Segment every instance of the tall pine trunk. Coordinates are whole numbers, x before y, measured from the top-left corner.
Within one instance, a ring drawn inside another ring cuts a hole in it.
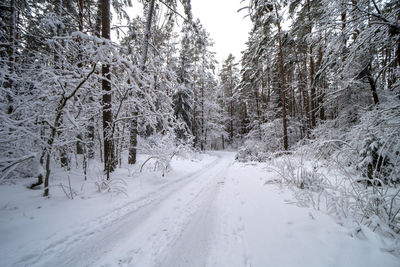
[[[233,143],[233,78],[231,73],[230,88],[230,142]]]
[[[79,0],[78,5],[79,10],[78,13],[78,21],[79,19],[78,30],[81,32],[83,32],[83,0]],[[83,137],[82,134],[78,134],[77,136],[76,149],[76,153],[79,154],[84,154],[85,149],[84,148],[84,144],[82,141]],[[77,66],[79,67],[77,68],[82,68],[82,62],[81,64],[82,56],[82,52],[79,48],[78,54],[79,52],[78,59],[79,61]]]
[[[278,36],[279,50],[280,68],[281,76],[282,106],[282,111],[283,133],[283,140],[284,150],[288,150],[288,142],[287,131],[286,110],[286,90],[285,77],[284,66],[283,51],[282,47],[281,30],[280,21],[277,7],[275,2],[274,6],[276,17],[276,22],[278,29]]]
[[[110,67],[107,63],[103,63],[102,68],[102,75],[103,77],[102,82],[103,98],[102,96],[103,112],[103,135],[104,157],[104,166],[106,173],[107,179],[110,179],[110,174],[114,169],[115,165],[114,160],[114,156],[113,137],[111,136],[112,122],[113,124],[112,113],[112,96],[110,80],[111,78],[110,71]],[[106,39],[110,39],[110,0],[101,0],[101,22],[102,30],[101,28],[102,37]]]
[[[10,91],[7,95],[8,107],[8,114],[12,113],[14,108],[13,105],[13,101],[14,101],[12,96],[14,92],[13,91],[13,83],[15,57],[15,49],[16,27],[16,13],[15,0],[10,0],[10,15],[9,36],[8,57],[8,65],[9,71],[7,79],[8,85]]]
[[[192,128],[192,133],[194,137],[194,144],[192,145],[196,146],[198,142],[197,127],[197,117],[196,115],[197,111],[197,107],[196,102],[197,104],[197,93],[196,88],[197,87],[193,86],[193,111]]]
[[[314,84],[314,69],[313,50],[313,46],[312,41],[310,41],[309,48],[309,78],[310,94],[311,100],[310,98],[311,116],[311,126],[314,128],[316,125],[316,94]],[[311,16],[310,11],[311,13],[311,7],[310,0],[307,0],[308,21],[309,25],[308,29],[310,37],[311,37],[312,31],[312,25]]]
[[[204,111],[204,81],[202,78],[201,85],[201,145],[201,150],[204,150],[204,146],[206,141],[205,131],[205,127],[204,122],[205,124]]]

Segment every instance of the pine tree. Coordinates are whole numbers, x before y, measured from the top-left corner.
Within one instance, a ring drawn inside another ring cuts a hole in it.
[[[224,62],[222,66],[221,70],[219,74],[222,88],[224,93],[224,109],[229,115],[229,119],[227,125],[227,132],[229,132],[229,142],[232,144],[234,140],[235,132],[237,132],[238,117],[235,115],[238,115],[235,109],[239,106],[235,106],[236,91],[239,80],[239,71],[234,57],[231,53]]]

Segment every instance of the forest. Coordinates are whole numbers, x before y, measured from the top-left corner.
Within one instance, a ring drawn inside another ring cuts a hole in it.
[[[233,168],[248,168],[250,173],[259,169],[268,178],[264,183],[282,186],[291,190],[297,203],[333,215],[340,224],[353,229],[352,236],[379,236],[386,245],[385,251],[396,258],[394,266],[400,261],[400,2],[396,0],[243,0],[238,14],[251,19],[252,27],[240,59],[231,54],[222,62],[217,61],[212,36],[198,18],[190,0],[3,0],[0,4],[0,190],[0,212],[11,212],[10,188],[18,187],[16,199],[28,202],[33,199],[38,203],[81,199],[77,207],[86,205],[82,199],[89,198],[83,186],[90,183],[102,197],[129,197],[132,183],[139,184],[153,173],[158,177],[152,183],[178,183],[177,166],[190,169],[191,163],[199,161],[198,177],[210,166],[215,166],[215,186],[228,186],[228,181],[217,180],[234,171],[206,163],[210,156],[225,164],[228,156],[232,157]],[[159,266],[159,261],[136,263],[121,261],[118,266]],[[7,264],[14,266],[42,265],[44,260],[11,262]],[[169,194],[165,187],[153,188],[159,202]],[[200,266],[232,266],[221,260],[222,264],[205,264]],[[165,266],[178,266],[173,258]],[[11,223],[4,219],[0,223],[5,227]]]

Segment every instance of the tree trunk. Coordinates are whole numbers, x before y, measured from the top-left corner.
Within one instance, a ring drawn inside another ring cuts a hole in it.
[[[375,106],[379,104],[379,100],[378,95],[376,89],[376,83],[373,77],[372,78],[371,69],[371,65],[369,64],[366,68],[366,76],[371,89],[372,94]]]
[[[92,160],[94,157],[94,142],[95,134],[94,119],[95,118],[91,117],[86,128],[86,133],[83,137],[86,141],[86,144],[83,144],[78,141],[77,146],[77,154],[86,153],[88,154],[84,156]],[[83,15],[84,9],[84,0],[79,0],[78,6],[79,6],[78,18],[79,18],[78,30],[83,33],[84,27],[84,19]],[[89,103],[93,103],[94,101],[93,97],[89,91],[90,96],[89,97]],[[100,26],[101,21],[100,21],[98,30],[98,37],[100,37]],[[97,20],[99,20],[102,12],[98,12],[98,16]],[[82,68],[82,64],[80,61],[78,64],[78,68]],[[82,134],[78,134],[78,139],[82,138]],[[82,50],[79,50],[80,55],[82,54]],[[81,59],[81,56],[79,56],[79,59]],[[100,7],[99,10],[101,10]]]
[[[78,28],[81,33],[83,30],[83,16],[84,4],[84,0],[79,0],[79,15],[78,13],[79,19],[79,24]]]
[[[41,173],[40,172],[37,178],[38,178],[38,179],[36,183],[31,184],[29,188],[32,189],[36,188],[35,187],[40,185],[43,184],[43,174]],[[44,163],[45,162],[43,162],[45,154],[45,153],[43,150],[40,158],[39,161],[39,162],[42,167]]]
[[[103,10],[102,5],[103,5],[102,1],[104,0],[99,0],[99,3],[96,16],[95,25],[94,30],[95,36],[100,37],[101,37],[102,28],[102,24],[103,18],[102,20],[103,14],[102,16]]]
[[[343,50],[344,52],[347,45],[347,37],[345,35],[344,31],[346,27],[346,6],[347,5],[343,4],[343,10],[341,14],[342,31],[343,41]],[[345,53],[342,53],[342,56],[341,61],[344,62],[346,57]]]
[[[60,121],[62,117],[62,110],[66,102],[64,97],[63,100],[59,103],[62,103],[57,107],[56,114],[54,124],[51,128],[51,133],[47,143],[47,147],[45,149],[45,154],[46,158],[45,167],[44,189],[44,193],[43,196],[48,198],[49,194],[49,179],[51,171],[50,165],[50,161],[53,148],[53,144],[57,134],[57,129],[60,125]]]
[[[255,93],[256,108],[257,120],[260,120],[261,114],[259,104],[259,93],[258,88],[256,88],[254,93]]]
[[[283,53],[281,35],[281,30],[279,17],[277,7],[275,3],[274,5],[276,17],[276,21],[278,29],[278,35],[279,51],[280,65],[281,79],[282,101],[282,111],[283,133],[283,140],[284,150],[288,150],[287,126],[286,115],[286,90],[285,77],[284,66]]]
[[[154,10],[155,0],[151,0],[149,4],[148,14],[146,22],[146,26],[144,40],[142,50],[142,55],[140,65],[140,67],[144,75],[144,72],[147,59],[149,42],[150,38],[151,28]],[[137,117],[133,119],[130,126],[131,127],[130,132],[130,139],[131,149],[129,149],[128,162],[128,164],[134,164],[136,163],[137,153],[137,148],[136,150],[137,143],[137,139],[138,129],[137,131],[138,124],[138,120],[137,116],[138,114],[138,110],[133,114]]]
[[[130,129],[130,142],[128,160],[128,164],[135,164],[137,159],[137,119],[133,119],[132,122]],[[134,112],[134,116],[136,116],[139,114],[136,112]]]
[[[9,71],[7,79],[8,85],[9,90],[10,89],[11,93],[7,93],[8,108],[7,113],[10,114],[14,111],[13,102],[14,101],[12,96],[13,92],[13,83],[15,56],[15,46],[16,24],[16,15],[15,0],[10,0],[10,15],[9,36],[8,57],[8,65]]]
[[[325,120],[324,98],[325,97],[324,88],[326,88],[324,79],[325,80],[320,74],[319,77],[319,95],[318,100],[319,112],[319,116],[321,121]],[[322,49],[322,44],[320,44],[319,49],[318,66],[319,70],[321,69],[322,65],[322,60],[323,56]],[[320,42],[322,42],[322,37],[321,35]]]
[[[103,112],[103,132],[104,154],[104,166],[106,173],[107,179],[111,178],[110,177],[110,173],[114,170],[115,165],[114,160],[114,155],[113,138],[114,137],[110,136],[112,127],[112,96],[110,80],[111,79],[110,68],[109,64],[102,64],[102,75],[103,77],[102,82],[103,98],[102,96]],[[101,0],[101,13],[102,37],[106,39],[110,39],[110,0]]]
[[[94,143],[95,137],[95,122],[94,117],[90,117],[87,129],[87,149],[88,157],[89,159],[93,159],[95,154],[94,146],[95,142]],[[93,99],[92,99],[89,101],[93,101]],[[101,152],[100,154],[102,154]]]
[[[310,54],[309,62],[310,72],[310,81],[309,79],[310,85],[310,94],[311,100],[310,98],[311,114],[311,125],[313,129],[316,125],[316,94],[314,84],[314,65],[312,53],[313,53],[312,45],[310,44],[309,52]]]
[[[195,147],[198,142],[198,139],[196,123],[197,119],[196,117],[197,109],[196,110],[197,94],[196,88],[197,87],[193,86],[193,110],[192,127],[192,133],[194,137],[194,144],[193,144]]]
[[[205,121],[204,114],[204,81],[202,78],[201,85],[201,134],[202,132],[201,141],[201,150],[204,150],[205,137],[205,133],[204,129],[205,125],[204,126]]]
[[[261,123],[264,123],[265,121],[265,116],[266,108],[265,101],[266,103],[265,94],[265,86],[264,75],[264,71],[263,71],[261,79],[261,104],[262,114]]]
[[[233,74],[231,74],[230,85],[230,142],[233,143],[233,78]]]
[[[316,114],[315,116],[316,110],[316,96],[314,84],[314,70],[313,49],[313,45],[310,41],[309,48],[309,65],[310,71],[309,75],[310,79],[309,78],[310,91],[311,101],[310,99],[311,113],[311,126],[314,128],[316,125]],[[311,17],[310,11],[311,12],[310,0],[307,0],[307,4],[309,28],[309,35],[311,36],[312,32]]]
[[[81,32],[83,32],[83,0],[79,0],[78,5],[79,9],[78,14],[78,21],[79,19],[78,30]],[[84,145],[81,140],[82,140],[82,134],[78,134],[77,137],[78,140],[76,144],[76,153],[82,155],[84,152]],[[78,54],[79,52],[78,59],[79,61],[77,66],[79,67],[77,68],[82,68],[82,61],[81,63],[82,56],[82,52],[79,48]],[[80,39],[78,39],[78,43],[81,44]]]
[[[307,59],[306,52],[304,52],[303,63],[304,70],[302,78],[303,78],[303,82],[300,84],[302,85],[301,89],[303,97],[303,101],[306,115],[307,137],[309,132],[309,131],[311,128],[311,122],[310,109],[310,105],[309,96],[307,88],[307,73],[306,75],[307,67]]]
[[[148,14],[146,22],[146,26],[144,40],[142,51],[141,66],[142,70],[144,70],[147,59],[149,43],[151,33],[151,29],[152,21],[154,10],[155,0],[151,0],[149,4]]]

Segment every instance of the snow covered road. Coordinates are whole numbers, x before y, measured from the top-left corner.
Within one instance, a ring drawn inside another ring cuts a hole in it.
[[[22,254],[6,260],[6,266],[162,266],[168,267],[187,266],[349,266],[400,266],[400,260],[392,255],[380,250],[377,244],[369,239],[363,240],[351,237],[349,230],[340,226],[330,217],[309,208],[301,208],[293,204],[293,200],[290,192],[280,189],[275,185],[265,185],[269,174],[257,165],[246,165],[234,162],[234,153],[218,152],[216,159],[197,170],[154,189],[115,208],[106,214],[102,214],[62,234],[50,233],[46,240],[31,248],[24,247]],[[0,242],[0,248],[8,248],[4,242]],[[1,253],[1,257],[7,257],[6,253]]]

